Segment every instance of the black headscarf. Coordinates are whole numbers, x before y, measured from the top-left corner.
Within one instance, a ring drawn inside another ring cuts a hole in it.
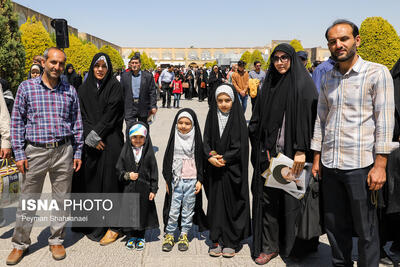
[[[395,110],[395,116],[396,120],[395,121],[394,140],[398,142],[400,135],[400,58],[395,64],[392,69],[391,72],[393,78],[394,86],[394,90]]]
[[[218,69],[218,78],[217,75],[214,71],[214,67],[219,67],[217,65],[213,65],[212,69],[210,73],[208,81],[209,85],[209,92],[208,99],[208,103],[211,107],[211,103],[214,102],[215,98],[215,91],[217,87],[223,83],[222,80],[223,76],[222,72]]]
[[[312,162],[312,153],[310,149],[317,109],[318,95],[316,88],[309,74],[295,52],[294,48],[287,44],[280,44],[273,51],[271,58],[279,51],[285,52],[290,58],[290,69],[283,75],[277,71],[272,61],[259,97],[256,103],[249,126],[249,133],[252,146],[251,158],[254,169],[252,182],[253,204],[253,256],[257,257],[262,251],[261,237],[263,229],[262,215],[263,211],[263,191],[265,179],[260,175],[269,165],[266,148],[270,151],[270,157],[276,157],[276,141],[285,115],[284,136],[284,154],[293,159],[296,151],[302,151],[306,153],[306,161]],[[280,254],[289,255],[296,239],[296,221],[299,216],[300,208],[300,201],[285,193],[281,202],[283,207],[280,224]]]
[[[201,132],[196,113],[192,109],[188,108],[184,108],[179,111],[176,115],[171,128],[170,135],[167,146],[165,152],[163,162],[163,168],[162,172],[167,184],[170,194],[166,193],[165,198],[163,211],[164,227],[166,227],[168,222],[170,208],[172,195],[172,183],[173,179],[172,168],[174,152],[175,138],[175,133],[179,115],[183,112],[188,112],[191,116],[193,120],[193,126],[195,131],[195,135],[194,139],[195,145],[194,155],[197,173],[197,181],[200,181],[203,185],[204,181],[204,164],[203,145]],[[207,228],[206,223],[206,219],[205,214],[202,208],[202,193],[201,191],[196,195],[195,212],[193,219],[193,222],[199,226],[199,231],[205,231]]]

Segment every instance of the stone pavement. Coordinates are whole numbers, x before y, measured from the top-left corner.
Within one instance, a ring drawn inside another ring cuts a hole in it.
[[[245,241],[242,248],[233,259],[217,258],[208,257],[208,232],[200,233],[193,229],[188,238],[192,238],[188,252],[179,252],[175,246],[171,253],[161,252],[162,234],[159,230],[146,233],[146,249],[141,252],[127,250],[124,245],[125,241],[121,239],[111,245],[103,247],[82,235],[71,232],[68,227],[66,239],[64,243],[67,253],[67,259],[57,262],[53,260],[47,246],[47,239],[50,234],[49,228],[34,227],[31,235],[32,243],[29,254],[22,260],[18,266],[99,266],[133,266],[154,267],[163,266],[168,267],[199,266],[257,266],[250,257],[249,239]],[[163,229],[161,216],[165,191],[165,183],[161,173],[162,162],[172,122],[177,111],[176,109],[160,109],[157,114],[156,120],[151,126],[150,132],[156,154],[159,170],[159,191],[155,199],[161,227]],[[271,261],[267,266],[330,266],[330,248],[325,235],[320,238],[321,244],[318,251],[300,262],[296,262],[278,257]],[[0,228],[0,266],[5,266],[5,260],[11,249],[11,239],[15,222],[15,208],[10,207],[5,209],[5,214],[7,221],[6,227]],[[191,101],[181,100],[181,106],[193,108],[197,114],[202,131],[203,130],[208,108],[206,101],[201,103],[195,99]],[[44,192],[51,192],[50,183],[48,178],[45,183]],[[251,104],[249,100],[246,117],[249,121],[251,114]],[[249,179],[251,178],[252,168],[250,164],[249,173]]]

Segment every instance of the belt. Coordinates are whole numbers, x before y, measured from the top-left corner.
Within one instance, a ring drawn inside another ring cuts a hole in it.
[[[71,140],[71,137],[65,137],[65,138],[59,141],[50,143],[39,143],[35,142],[27,141],[27,144],[29,144],[35,147],[39,147],[49,149],[56,148],[65,144]]]
[[[139,98],[133,98],[133,103],[135,104],[139,103]]]

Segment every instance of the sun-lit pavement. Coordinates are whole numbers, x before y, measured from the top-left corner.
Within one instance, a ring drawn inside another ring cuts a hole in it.
[[[208,231],[200,234],[194,229],[190,235],[191,240],[188,252],[179,252],[175,246],[173,251],[168,253],[161,251],[162,233],[163,228],[161,215],[165,191],[165,183],[161,174],[162,160],[168,140],[171,125],[178,109],[166,109],[160,108],[157,114],[155,122],[151,125],[150,132],[156,155],[159,171],[159,189],[156,199],[157,210],[161,227],[158,231],[146,232],[146,249],[141,252],[126,250],[124,239],[119,239],[113,244],[103,247],[82,235],[71,232],[68,227],[66,239],[64,243],[67,253],[66,259],[58,262],[52,259],[51,254],[48,249],[47,240],[50,233],[49,228],[34,227],[31,235],[32,243],[29,253],[17,266],[108,266],[155,266],[171,267],[196,266],[257,266],[250,257],[250,240],[245,240],[242,248],[233,259],[217,258],[208,257]],[[320,238],[321,243],[318,252],[310,255],[302,261],[296,262],[278,257],[271,261],[267,266],[330,266],[330,248],[325,235]],[[5,213],[8,225],[0,229],[0,266],[5,266],[5,260],[11,249],[11,240],[15,219],[15,208],[6,208]],[[182,100],[181,107],[189,107],[195,110],[203,131],[208,108],[207,101],[200,103],[195,99],[190,101]],[[249,100],[245,119],[249,120],[251,113],[251,104]],[[43,192],[51,192],[50,183],[47,178]],[[249,172],[249,180],[253,171],[250,165]],[[204,201],[205,207],[208,202]]]

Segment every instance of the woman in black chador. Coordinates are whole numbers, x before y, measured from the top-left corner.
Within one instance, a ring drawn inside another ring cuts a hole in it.
[[[157,213],[154,199],[158,189],[158,168],[149,132],[148,125],[142,122],[135,122],[129,130],[129,137],[123,147],[116,166],[118,177],[123,187],[123,193],[127,193],[122,196],[122,202],[120,218],[120,225],[123,226],[123,230],[127,237],[126,247],[129,249],[143,250],[145,246],[145,231],[159,227]]]
[[[214,95],[206,120],[204,134],[204,152],[208,159],[206,170],[205,188],[208,196],[208,204],[207,215],[210,232],[210,238],[213,243],[209,252],[210,256],[216,256],[233,257],[241,241],[247,238],[250,234],[250,216],[248,182],[248,133],[244,116],[234,88],[230,85],[226,84],[222,84],[214,91]]]
[[[90,193],[119,193],[120,190],[116,173],[115,166],[123,145],[122,122],[123,124],[123,94],[121,86],[117,79],[112,74],[112,66],[111,61],[108,55],[103,53],[98,53],[93,58],[86,81],[83,83],[78,92],[82,117],[85,144],[83,150],[83,167],[81,171],[74,176],[73,192]],[[102,228],[86,229],[89,233],[88,237],[93,240],[98,241],[104,234],[106,229]]]
[[[268,73],[261,91],[261,97],[257,97],[257,102],[249,126],[249,133],[252,146],[251,158],[254,169],[252,184],[253,202],[253,256],[258,264],[266,264],[279,253],[284,256],[294,255],[301,251],[293,248],[301,247],[303,253],[317,249],[318,241],[317,236],[307,241],[297,238],[298,229],[296,220],[300,217],[300,201],[282,190],[263,186],[266,180],[260,175],[268,168],[270,159],[280,152],[294,160],[292,168],[293,174],[298,175],[304,167],[305,162],[312,162],[312,154],[310,150],[310,146],[316,114],[316,109],[318,98],[317,90],[311,78],[292,47],[287,44],[279,44],[272,54]]]
[[[212,69],[209,76],[208,81],[209,86],[208,91],[208,103],[210,107],[211,103],[215,98],[215,92],[216,88],[222,84],[224,79],[224,77],[222,73],[217,65],[213,65]]]

